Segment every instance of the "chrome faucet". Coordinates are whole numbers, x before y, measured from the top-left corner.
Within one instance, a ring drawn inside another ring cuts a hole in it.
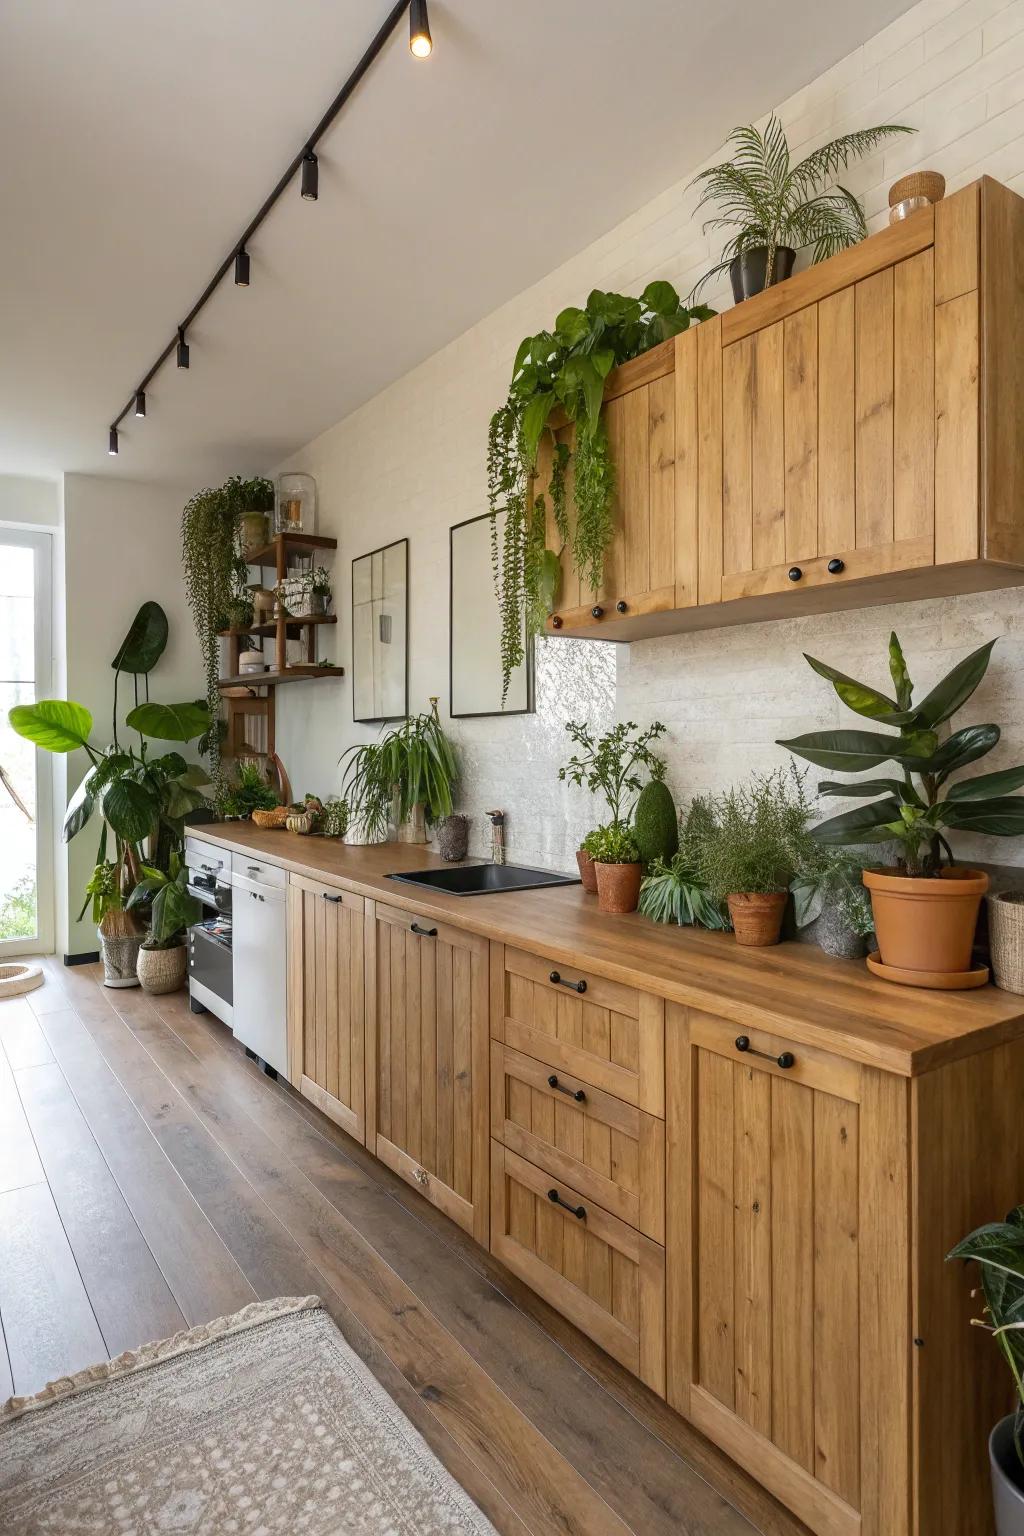
[[[491,836],[491,863],[497,865],[504,865],[506,861],[506,855],[504,831],[505,825],[505,813],[502,809],[485,812],[491,822],[492,829]]]

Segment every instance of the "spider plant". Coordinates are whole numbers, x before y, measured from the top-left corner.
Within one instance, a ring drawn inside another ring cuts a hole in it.
[[[733,159],[712,166],[695,177],[691,185],[702,187],[697,210],[716,204],[719,212],[704,223],[704,230],[736,229],[722,251],[722,259],[699,280],[690,298],[745,253],[757,249],[767,250],[764,287],[771,286],[778,250],[812,248],[812,262],[821,261],[867,237],[867,227],[859,198],[834,179],[850,162],[872,152],[885,138],[916,131],[908,126],[891,124],[858,130],[827,142],[793,166],[786,136],[779,119],[771,115],[763,134],[754,126],[736,126],[725,141],[734,149]]]
[[[430,825],[453,812],[453,792],[458,780],[458,768],[453,748],[443,731],[438,715],[436,698],[432,698],[430,710],[408,719],[387,733],[381,744],[390,781],[399,788],[399,818],[404,821],[416,806],[423,805],[426,823]]]

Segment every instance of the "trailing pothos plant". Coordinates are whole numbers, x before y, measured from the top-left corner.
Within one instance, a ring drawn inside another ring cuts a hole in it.
[[[946,833],[961,831],[998,836],[1024,835],[1024,797],[1011,793],[1024,787],[1024,766],[1010,767],[949,784],[952,775],[987,755],[1000,740],[1000,727],[992,723],[968,725],[943,736],[943,728],[973,694],[987,671],[994,640],[986,643],[962,660],[916,705],[913,700],[913,686],[899,640],[893,632],[888,646],[894,698],[809,656],[804,657],[817,673],[831,682],[838,696],[853,712],[889,728],[896,734],[857,730],[818,731],[778,743],[816,766],[858,773],[895,763],[900,774],[852,782],[819,783],[818,795],[868,799],[872,802],[819,823],[811,830],[815,840],[837,846],[898,840],[902,850],[900,872],[912,876],[937,876],[944,857],[954,863]]]
[[[495,583],[501,617],[501,652],[504,700],[511,672],[523,662],[525,636],[540,631],[557,598],[561,551],[547,548],[547,502],[542,495],[531,501],[529,481],[536,468],[539,444],[557,407],[576,428],[574,450],[555,440],[549,493],[555,531],[585,586],[595,593],[601,585],[605,555],[611,539],[615,476],[607,432],[601,415],[605,380],[612,369],[715,313],[706,306],[686,307],[670,283],[658,281],[650,283],[639,298],[593,290],[584,308],[568,307],[557,316],[554,327],[524,339],[517,350],[507,400],[491,418],[488,442],[488,485]],[[572,456],[576,518],[570,523],[566,499],[566,475]]]

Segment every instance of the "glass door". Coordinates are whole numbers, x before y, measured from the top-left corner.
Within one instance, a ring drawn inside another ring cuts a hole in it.
[[[49,951],[53,945],[52,837],[51,757],[20,738],[8,724],[8,710],[49,696],[51,685],[51,535],[0,527],[0,955]]]

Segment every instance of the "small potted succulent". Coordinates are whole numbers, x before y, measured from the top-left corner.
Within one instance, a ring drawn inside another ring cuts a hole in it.
[[[651,750],[651,743],[665,733],[666,727],[658,721],[641,732],[634,722],[619,723],[603,735],[595,737],[586,724],[570,721],[565,726],[577,748],[568,763],[558,770],[560,781],[573,783],[603,797],[610,812],[610,825],[627,826],[637,799],[644,787],[645,779],[658,782],[664,778],[666,763]],[[598,891],[592,842],[605,828],[599,827],[586,836],[577,851],[576,858],[584,889],[592,893]]]
[[[789,889],[806,835],[810,812],[804,785],[806,772],[793,768],[754,775],[749,784],[734,788],[708,801],[709,815],[693,850],[695,866],[713,900],[726,903],[739,945],[768,946],[779,942]]]
[[[634,911],[637,906],[642,876],[642,867],[639,850],[632,832],[629,827],[619,823],[612,823],[594,830],[588,837],[589,849],[595,868],[599,910],[611,913],[626,913]]]
[[[899,774],[858,783],[828,782],[818,785],[819,795],[873,797],[870,803],[817,824],[813,837],[834,846],[897,842],[901,855],[897,865],[865,869],[863,879],[870,892],[881,965],[873,964],[888,979],[914,985],[955,986],[975,983],[979,973],[969,970],[980,901],[989,881],[984,871],[955,865],[947,835],[955,831],[1010,837],[1024,833],[1024,798],[1011,793],[1024,785],[1024,767],[1010,767],[950,784],[951,776],[991,752],[1001,737],[997,724],[970,725],[949,733],[949,721],[974,693],[986,672],[995,640],[985,643],[960,662],[916,705],[913,700],[913,686],[899,640],[893,633],[888,647],[894,698],[808,656],[810,667],[831,683],[840,699],[856,713],[891,729],[887,732],[853,730],[819,731],[778,743],[818,767],[861,773],[895,763]]]
[[[141,866],[141,877],[132,892],[127,904],[129,909],[149,906],[149,929],[139,951],[137,971],[139,983],[146,992],[156,995],[177,991],[184,983],[186,974],[186,929],[200,920],[202,909],[199,902],[188,890],[188,870],[177,852],[172,852],[167,873],[146,863]]]
[[[973,1322],[991,1333],[1011,1372],[1016,1406],[990,1433],[989,1450],[997,1536],[1024,1536],[1024,1204],[1011,1211],[1005,1221],[986,1224],[973,1231],[951,1250],[946,1259],[974,1262],[979,1266],[985,1314]]]

